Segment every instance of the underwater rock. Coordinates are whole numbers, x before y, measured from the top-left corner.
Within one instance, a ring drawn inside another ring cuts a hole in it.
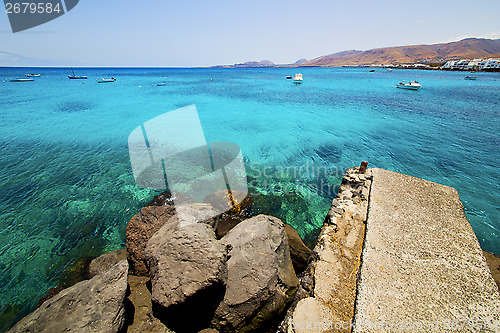
[[[124,301],[127,289],[127,279],[128,265],[127,261],[123,260],[104,273],[89,280],[83,281],[62,291],[42,304],[39,308],[16,324],[9,332],[45,332],[49,333],[70,331],[77,332],[94,332],[98,333],[117,332],[122,328],[125,322],[125,314]]]
[[[152,286],[152,298],[154,314],[170,328],[177,332],[196,332],[209,326],[213,314],[223,297],[226,287],[228,254],[231,247],[229,244],[216,240],[214,231],[209,225],[202,223],[197,223],[173,229],[170,225],[165,225],[149,240],[145,253],[149,266],[149,270]],[[192,315],[196,313],[196,320],[192,320]]]
[[[212,324],[220,332],[248,332],[259,328],[268,323],[281,313],[293,298],[299,282],[293,269],[285,227],[282,221],[274,217],[263,215],[259,215],[242,222],[232,229],[222,240],[232,245],[228,267],[228,275],[227,288],[223,300],[217,309]]]
[[[320,145],[318,148],[314,149],[315,153],[323,160],[327,162],[333,163],[337,163],[341,161],[342,154],[342,150],[338,147],[333,145],[327,144],[323,144],[325,145]]]
[[[89,267],[89,279],[97,275],[105,272],[115,265],[119,262],[127,259],[127,253],[126,249],[121,249],[106,253],[92,260]]]

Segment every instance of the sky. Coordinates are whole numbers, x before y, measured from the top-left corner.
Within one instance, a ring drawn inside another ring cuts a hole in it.
[[[0,12],[0,51],[28,57],[32,65],[48,63],[63,66],[144,66],[177,67],[207,66],[265,60],[280,64],[292,63],[302,58],[310,59],[340,51],[353,49],[364,50],[373,48],[404,45],[427,44],[454,41],[469,37],[500,38],[500,0],[462,1],[423,0],[412,2],[380,0],[375,1],[297,0],[259,0],[249,1],[227,0],[186,0],[182,1],[160,0],[131,1],[127,0],[80,0],[77,6],[62,16],[44,24],[22,32],[12,33],[6,11]],[[0,66],[11,66],[16,64],[15,57],[0,53]]]

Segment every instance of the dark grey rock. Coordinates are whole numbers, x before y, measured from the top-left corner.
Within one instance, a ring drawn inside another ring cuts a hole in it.
[[[60,332],[96,332],[100,333],[117,332],[122,328],[125,322],[125,315],[124,300],[126,296],[128,264],[124,259],[104,273],[85,281],[80,282],[62,291],[42,304],[39,308],[16,324],[9,332],[45,332],[49,333]]]
[[[154,314],[170,328],[177,332],[195,332],[209,326],[213,314],[223,297],[226,286],[227,276],[227,262],[230,245],[221,241],[216,240],[214,231],[209,225],[202,223],[197,223],[182,227],[172,228],[169,224],[162,227],[148,242],[145,252],[145,256],[148,262],[152,286],[152,298]],[[192,314],[196,314],[196,320],[193,320]]]
[[[105,272],[115,265],[119,262],[127,259],[127,253],[126,249],[120,249],[110,252],[106,253],[92,260],[89,267],[89,277],[91,278],[97,275]]]
[[[233,245],[228,263],[228,279],[226,292],[223,300],[217,309],[212,325],[221,332],[246,332],[258,329],[281,313],[293,298],[299,282],[295,274],[290,257],[289,246],[284,224],[279,219],[264,215],[260,215],[242,222],[232,229],[222,240]]]

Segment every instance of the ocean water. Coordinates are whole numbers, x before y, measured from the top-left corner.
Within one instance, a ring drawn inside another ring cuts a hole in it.
[[[149,119],[184,106],[196,104],[207,142],[225,141],[239,144],[245,159],[250,190],[255,202],[255,211],[275,215],[294,226],[311,245],[337,190],[345,169],[367,159],[370,167],[379,167],[408,174],[454,187],[458,190],[468,217],[483,249],[500,255],[500,175],[497,165],[500,159],[500,73],[477,73],[478,81],[464,81],[465,73],[415,70],[383,70],[323,68],[223,69],[85,68],[76,69],[76,75],[88,75],[88,80],[68,80],[69,69],[29,68],[0,68],[0,106],[0,332],[33,309],[49,288],[77,280],[87,259],[125,246],[125,227],[131,217],[160,191],[145,190],[135,185],[128,154],[127,139],[132,130]],[[396,89],[395,83],[416,78],[424,85],[419,92]],[[34,82],[14,83],[4,79],[24,76],[28,72],[42,73]],[[304,84],[295,85],[284,77],[299,71],[304,75]],[[95,79],[103,77],[117,77],[116,83],[98,84]]]

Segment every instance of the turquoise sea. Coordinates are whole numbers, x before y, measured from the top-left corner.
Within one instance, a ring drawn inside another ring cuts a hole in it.
[[[323,68],[215,69],[117,68],[77,68],[75,74],[89,76],[88,80],[68,80],[69,68],[0,68],[0,100],[0,332],[34,309],[49,288],[77,280],[81,275],[81,268],[88,258],[125,246],[125,228],[130,218],[160,191],[144,190],[135,185],[128,154],[127,139],[132,130],[149,119],[184,106],[196,104],[207,142],[224,141],[238,143],[245,158],[248,180],[255,203],[255,211],[275,215],[292,225],[312,244],[346,168],[367,160],[370,167],[379,167],[412,175],[454,187],[458,190],[468,217],[483,249],[500,255],[500,79],[500,73],[477,73],[478,81],[463,80],[467,73],[417,70],[384,70]],[[424,86],[419,92],[399,90],[394,87],[399,81],[416,79]],[[25,73],[41,73],[34,82],[10,83],[5,78],[23,77]],[[284,76],[303,73],[305,83],[296,86]],[[99,85],[96,78],[114,76],[118,81]]]

